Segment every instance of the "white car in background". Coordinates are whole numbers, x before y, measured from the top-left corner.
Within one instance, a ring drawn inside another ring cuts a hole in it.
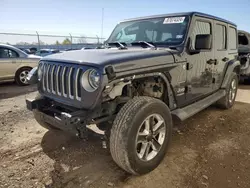
[[[21,50],[13,46],[4,44],[0,44],[0,82],[11,81],[15,81],[18,85],[25,86],[23,85],[28,85],[27,77],[30,70],[38,65],[38,63],[41,57],[40,56],[32,55],[27,54]]]

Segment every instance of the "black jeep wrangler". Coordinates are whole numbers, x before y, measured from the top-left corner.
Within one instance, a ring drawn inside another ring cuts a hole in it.
[[[159,165],[165,154],[171,139],[172,131],[172,119],[184,120],[211,105],[216,104],[222,108],[227,109],[233,106],[237,91],[240,68],[237,45],[238,41],[236,25],[226,20],[206,14],[195,12],[144,17],[122,21],[117,25],[106,42],[104,49],[94,49],[86,51],[81,50],[66,52],[45,57],[40,62],[37,69],[32,71],[29,77],[30,81],[37,81],[40,95],[35,99],[26,101],[28,109],[32,110],[35,118],[40,125],[48,129],[60,129],[74,134],[80,137],[84,136],[87,130],[86,125],[95,124],[106,133],[112,157],[117,164],[126,171],[133,174],[143,174],[151,171]]]

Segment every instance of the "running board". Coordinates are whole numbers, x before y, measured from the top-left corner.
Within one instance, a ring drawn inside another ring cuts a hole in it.
[[[190,117],[206,108],[214,103],[226,95],[226,91],[224,90],[220,90],[215,93],[199,101],[187,106],[186,107],[177,109],[172,111],[171,113],[172,115],[177,117],[178,118],[182,121]]]

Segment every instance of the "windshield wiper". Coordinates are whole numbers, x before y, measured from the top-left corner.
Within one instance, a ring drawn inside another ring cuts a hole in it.
[[[152,48],[152,49],[156,49],[156,46],[154,44],[152,44],[152,42],[150,43],[146,41],[136,41],[131,43],[133,45],[133,44],[140,44],[142,47],[146,47],[146,46]],[[145,46],[145,45],[147,45]]]
[[[107,44],[110,46],[114,45],[120,49],[127,49],[126,44],[127,43],[123,43],[121,42],[118,41],[109,43]]]

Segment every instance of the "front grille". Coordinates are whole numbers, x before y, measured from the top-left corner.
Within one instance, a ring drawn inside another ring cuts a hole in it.
[[[63,97],[67,98],[74,99],[81,101],[81,91],[80,80],[83,73],[83,70],[79,67],[72,66],[63,64],[56,64],[44,62],[40,64],[43,74],[41,82],[43,91],[44,92],[45,92]]]

